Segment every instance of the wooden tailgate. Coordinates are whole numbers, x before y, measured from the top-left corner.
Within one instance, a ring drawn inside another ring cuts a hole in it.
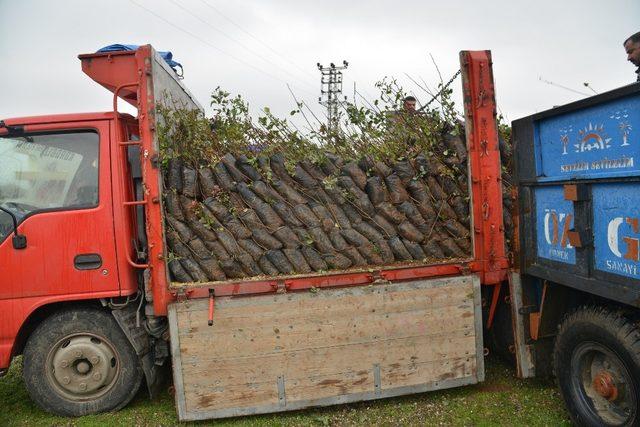
[[[174,379],[179,419],[184,421],[274,412],[388,397],[471,384],[484,380],[480,285],[476,275],[347,288],[246,297],[215,298],[214,326],[208,326],[208,299],[189,300],[170,305],[169,313]]]

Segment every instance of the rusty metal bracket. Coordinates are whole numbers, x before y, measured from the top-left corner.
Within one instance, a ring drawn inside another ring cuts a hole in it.
[[[287,293],[288,289],[288,287],[285,282],[284,280],[279,280],[276,284],[274,290],[276,293],[281,294]]]
[[[372,284],[376,284],[377,285],[382,284],[386,284],[390,283],[390,282],[383,271],[377,270],[378,271],[373,271],[371,276],[372,278]]]
[[[176,301],[181,302],[186,302],[189,298],[190,291],[182,287],[177,289],[172,293],[175,295]]]

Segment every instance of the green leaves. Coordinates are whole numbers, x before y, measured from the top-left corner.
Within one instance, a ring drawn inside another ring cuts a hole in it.
[[[455,155],[440,143],[444,133],[463,133],[455,106],[451,98],[452,90],[448,88],[432,102],[432,107],[415,113],[403,110],[403,100],[408,93],[400,86],[396,79],[386,77],[375,84],[379,94],[378,98],[371,101],[364,99],[358,104],[345,101],[340,104],[341,121],[339,130],[330,134],[325,124],[306,121],[308,126],[301,130],[289,121],[291,117],[305,114],[306,105],[296,100],[296,105],[285,118],[276,117],[269,107],[265,107],[256,119],[250,115],[248,102],[240,95],[233,95],[217,86],[210,96],[214,114],[210,119],[197,111],[159,107],[158,112],[160,117],[158,129],[162,164],[172,157],[179,157],[196,167],[217,162],[224,154],[245,155],[251,161],[255,160],[257,154],[268,156],[281,152],[291,164],[303,160],[322,165],[326,160],[326,153],[334,153],[348,160],[357,160],[365,157],[371,160],[393,160],[419,153],[445,158]],[[510,129],[499,116],[499,130],[504,139],[508,139]]]

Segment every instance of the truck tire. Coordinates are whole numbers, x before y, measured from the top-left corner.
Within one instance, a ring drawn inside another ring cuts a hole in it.
[[[111,314],[103,310],[87,308],[81,308],[56,313],[43,321],[32,333],[25,347],[23,357],[23,377],[28,392],[33,400],[46,411],[63,416],[79,416],[117,410],[125,406],[135,395],[139,388],[143,378],[143,373],[138,357],[124,334]]]
[[[580,308],[565,318],[561,325],[556,341],[553,356],[554,360],[553,364],[559,387],[567,408],[574,423],[581,426],[601,426],[605,425],[630,426],[640,425],[640,329],[623,315],[604,308],[587,306]]]

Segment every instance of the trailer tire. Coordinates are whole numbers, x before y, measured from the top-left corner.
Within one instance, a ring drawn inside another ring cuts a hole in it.
[[[574,423],[581,426],[592,426],[613,425],[630,426],[640,424],[640,328],[621,314],[602,307],[587,306],[579,309],[568,315],[561,324],[553,352],[553,366],[560,390],[570,415]]]
[[[112,315],[104,310],[88,308],[80,308],[56,313],[44,320],[30,336],[23,353],[23,377],[27,390],[34,402],[47,412],[63,416],[78,416],[118,410],[128,404],[138,391],[143,378],[143,372],[137,355],[123,332]]]

